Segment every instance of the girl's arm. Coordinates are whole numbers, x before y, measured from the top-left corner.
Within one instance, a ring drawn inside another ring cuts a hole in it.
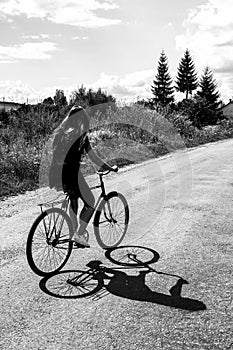
[[[114,171],[115,171],[115,169],[111,167],[108,163],[105,162],[95,153],[90,144],[88,137],[87,136],[86,143],[86,151],[88,155],[92,162],[94,162],[97,166],[103,170],[109,171],[107,170]]]
[[[92,149],[88,151],[88,155],[91,160],[99,167],[97,168],[100,168],[104,170],[108,170],[112,171],[114,170],[109,164],[105,162],[99,157],[97,155],[94,151],[93,149]]]

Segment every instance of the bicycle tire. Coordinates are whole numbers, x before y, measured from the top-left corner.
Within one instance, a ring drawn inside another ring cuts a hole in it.
[[[72,251],[73,245],[72,241],[70,241],[70,233],[72,229],[72,223],[67,213],[63,210],[59,208],[50,208],[40,214],[34,222],[29,232],[29,233],[26,245],[26,254],[28,263],[33,272],[40,276],[49,275],[58,271],[65,265],[69,258]]]
[[[101,247],[105,249],[118,246],[122,241],[126,233],[128,227],[129,219],[129,209],[128,204],[124,196],[119,193],[114,191],[107,194],[105,198],[101,201],[97,209],[94,220],[94,232],[98,243]],[[111,205],[111,214],[109,214],[109,209]]]
[[[68,299],[75,299],[79,298],[88,297],[95,294],[102,289],[103,285],[104,285],[102,280],[93,278],[93,274],[89,273],[88,271],[78,270],[67,270],[63,271],[59,271],[51,276],[44,277],[39,284],[42,291],[51,296],[59,298]]]
[[[125,266],[132,266],[136,267],[143,266],[154,263],[158,261],[160,256],[157,252],[150,248],[139,246],[119,246],[119,247],[108,249],[105,253],[106,258],[113,263],[118,265]]]

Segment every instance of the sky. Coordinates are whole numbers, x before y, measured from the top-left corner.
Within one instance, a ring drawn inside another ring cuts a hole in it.
[[[175,80],[177,73],[177,68],[185,50],[189,49],[199,77],[202,75],[204,68],[208,65],[213,72],[222,99],[226,104],[233,94],[233,0],[81,0],[0,0],[0,100],[35,103],[55,94],[56,89],[62,89],[69,100],[72,91],[77,90],[82,84],[88,88],[100,88],[120,100],[125,101],[151,97],[151,85],[157,72],[157,66],[160,55],[163,49],[168,59],[170,76]]]

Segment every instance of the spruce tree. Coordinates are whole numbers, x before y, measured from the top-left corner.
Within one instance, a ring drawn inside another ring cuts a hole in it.
[[[200,79],[199,86],[200,90],[198,90],[194,100],[201,106],[200,111],[195,118],[197,126],[216,125],[217,121],[222,119],[223,117],[222,113],[219,109],[220,102],[219,100],[220,94],[217,89],[217,84],[214,79],[212,71],[207,66],[204,70],[203,74]]]
[[[205,99],[207,103],[211,109],[216,110],[219,106],[220,102],[219,100],[220,94],[217,90],[217,84],[215,80],[214,81],[213,72],[209,69],[208,65],[204,70],[203,75],[202,75],[200,80],[199,85],[200,90],[197,91],[197,95]]]
[[[151,90],[154,96],[153,100],[156,105],[164,107],[170,103],[173,102],[174,98],[173,94],[174,90],[172,86],[172,80],[170,75],[168,71],[168,61],[164,51],[162,51],[158,62],[157,75],[155,76],[155,80],[153,80],[153,85],[151,86]]]
[[[179,63],[178,72],[176,83],[176,90],[178,91],[186,94],[186,98],[187,100],[190,93],[191,95],[193,91],[196,90],[197,86],[198,86],[197,75],[195,71],[195,66],[189,51],[190,50],[186,49],[184,56]]]

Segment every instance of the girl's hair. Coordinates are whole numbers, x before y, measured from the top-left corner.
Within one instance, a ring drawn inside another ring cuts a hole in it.
[[[86,134],[89,130],[89,117],[86,111],[81,107],[74,106],[69,112],[68,114],[58,127],[56,129],[50,139],[47,154],[49,158],[48,163],[50,164],[49,177],[49,184],[50,188],[54,187],[57,188],[61,188],[62,180],[62,166],[69,150],[74,143],[79,144],[79,150],[80,150],[85,141]]]
[[[53,153],[55,157],[60,159],[59,162],[63,162],[68,151],[73,144],[79,139],[80,145],[80,149],[83,144],[87,133],[89,130],[89,117],[85,110],[81,107],[73,106],[66,117],[55,131],[54,133],[54,137],[52,145]]]
[[[85,110],[80,106],[73,106],[69,112],[66,119],[68,126],[76,128],[80,128],[81,126],[82,132],[83,133],[87,133],[89,129],[90,121],[89,116]]]

